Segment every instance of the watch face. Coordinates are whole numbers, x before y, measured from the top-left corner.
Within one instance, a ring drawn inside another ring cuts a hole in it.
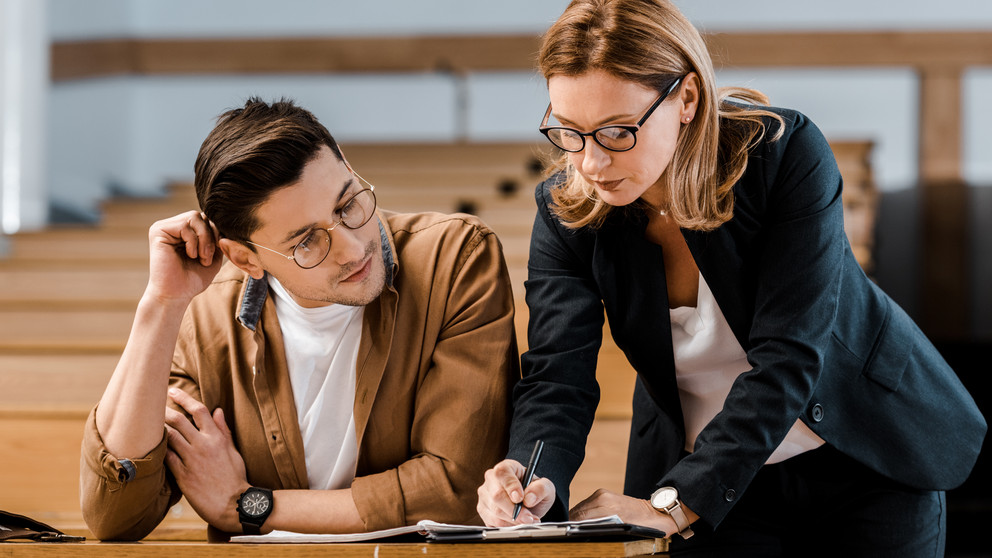
[[[651,501],[652,506],[658,509],[665,509],[672,505],[677,499],[678,494],[676,489],[669,487],[664,487],[653,493]]]
[[[255,517],[261,516],[268,510],[270,503],[269,499],[264,493],[258,492],[252,492],[244,496],[241,503],[241,507],[245,514]]]

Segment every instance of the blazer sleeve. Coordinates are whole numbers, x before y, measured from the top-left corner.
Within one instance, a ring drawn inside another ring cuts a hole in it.
[[[843,227],[840,175],[828,144],[814,124],[799,113],[787,113],[786,134],[778,141],[765,143],[751,158],[748,171],[735,194],[766,196],[765,211],[753,251],[740,256],[755,258],[757,273],[753,313],[747,357],[752,369],[736,378],[722,411],[699,434],[692,454],[682,459],[658,484],[676,486],[686,504],[712,526],[718,525],[748,486],[756,473],[806,410],[824,366],[824,355],[837,312],[845,250],[849,250]]]
[[[536,440],[543,440],[545,444],[536,475],[552,480],[556,488],[557,501],[544,520],[558,520],[567,518],[570,482],[583,460],[585,444],[600,396],[596,375],[597,358],[602,339],[604,312],[600,294],[590,273],[589,258],[576,248],[581,232],[572,232],[560,226],[549,208],[548,188],[552,180],[537,187],[535,195],[538,209],[531,237],[526,287],[526,301],[529,309],[528,350],[521,356],[522,378],[514,391],[514,414],[511,428],[509,457],[526,465]]]

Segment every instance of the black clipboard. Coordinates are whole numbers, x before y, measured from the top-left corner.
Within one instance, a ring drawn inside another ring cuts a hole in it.
[[[496,529],[480,527],[469,531],[462,526],[457,529],[446,529],[442,526],[425,529],[422,533],[429,542],[491,542],[566,541],[570,542],[593,541],[623,541],[639,539],[663,539],[668,535],[664,532],[650,527],[619,522],[597,523],[571,523],[567,522],[560,524],[541,524],[511,529]]]
[[[231,543],[322,543],[379,542],[413,542],[422,541],[438,543],[475,542],[570,542],[593,541],[607,542],[664,539],[667,533],[648,527],[624,523],[616,515],[591,520],[538,524],[499,528],[479,526],[444,524],[428,520],[423,520],[414,525],[369,532],[345,534],[306,534],[275,531],[266,535],[244,535],[231,537]]]

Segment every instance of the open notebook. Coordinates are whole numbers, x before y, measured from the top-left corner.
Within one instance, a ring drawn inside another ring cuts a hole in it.
[[[279,531],[274,531],[265,535],[247,535],[231,537],[231,542],[240,543],[335,543],[377,541],[399,542],[404,541],[455,542],[510,541],[521,542],[531,540],[630,540],[639,538],[660,539],[665,537],[666,533],[652,528],[624,523],[617,515],[588,520],[564,522],[550,522],[501,528],[478,526],[443,524],[428,520],[420,521],[415,525],[364,533],[342,534],[307,534]]]

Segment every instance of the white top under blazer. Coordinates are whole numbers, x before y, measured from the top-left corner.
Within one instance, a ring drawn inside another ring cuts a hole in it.
[[[692,452],[696,439],[701,431],[722,409],[733,383],[738,376],[752,368],[743,349],[737,340],[704,279],[700,273],[696,307],[685,306],[671,309],[671,324],[677,381],[686,429],[686,450]],[[770,456],[766,464],[777,463],[820,446],[826,443],[798,418],[784,440]]]

